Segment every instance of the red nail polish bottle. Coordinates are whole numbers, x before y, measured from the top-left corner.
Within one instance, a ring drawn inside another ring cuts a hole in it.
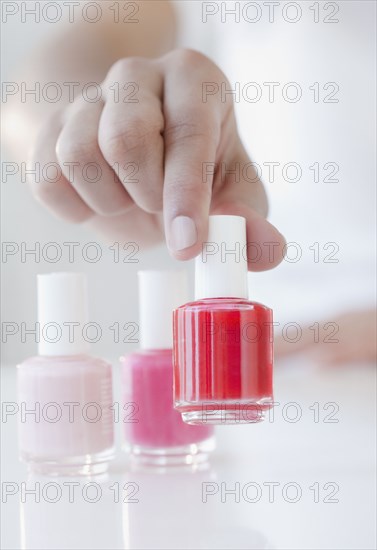
[[[251,423],[263,420],[265,411],[273,406],[272,372],[273,368],[273,353],[272,310],[264,305],[248,300],[247,267],[246,220],[241,216],[210,216],[208,239],[203,245],[201,254],[196,258],[195,271],[195,287],[196,301],[179,307],[173,314],[174,346],[174,387],[175,407],[182,415],[184,421],[191,424],[206,423],[220,424]]]

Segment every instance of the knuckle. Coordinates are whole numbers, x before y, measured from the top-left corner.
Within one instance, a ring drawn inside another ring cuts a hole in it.
[[[38,183],[29,181],[29,184],[33,197],[43,203],[48,205],[54,197],[56,193],[56,184],[45,180],[43,181],[39,181]]]
[[[177,180],[166,190],[169,194],[170,197],[171,207],[176,207],[177,211],[181,208],[182,202],[189,204],[194,201],[196,205],[209,201],[212,194],[212,190],[211,186],[201,181],[199,177],[195,180]]]
[[[145,211],[149,213],[157,213],[162,211],[163,200],[162,199],[162,193],[154,190],[150,190],[138,198],[137,202],[141,208]]]
[[[176,62],[183,65],[188,66],[192,68],[200,67],[203,65],[213,64],[211,60],[203,54],[195,50],[185,48],[181,48],[175,50],[170,54],[172,59]]]
[[[43,173],[43,169],[39,171],[39,177],[35,178],[28,174],[27,181],[29,187],[31,191],[33,197],[42,203],[49,204],[51,200],[54,196],[56,192],[56,187],[57,183],[47,180],[42,177],[40,177]],[[33,151],[29,157],[27,165],[34,167],[38,166],[43,168],[43,162],[41,162],[41,157],[39,156],[37,151]]]
[[[191,139],[206,141],[213,139],[219,133],[215,124],[208,122],[194,122],[195,118],[190,116],[190,113],[186,113],[186,118],[167,125],[164,131],[164,138],[167,146],[181,143]],[[197,112],[194,117],[197,118],[198,114]]]
[[[101,130],[99,136],[99,146],[105,157],[110,162],[115,162],[122,161],[125,155],[132,153],[140,154],[140,150],[153,143],[160,135],[160,129],[146,124],[144,119],[138,119],[134,118],[122,131],[105,131]]]
[[[107,75],[107,79],[117,78],[121,75],[138,70],[145,61],[142,57],[127,57],[126,58],[122,58],[118,60],[113,64],[109,70]]]
[[[47,206],[55,204],[57,197],[59,198],[61,194],[61,187],[63,183],[62,178],[53,181],[42,178],[38,181],[32,181],[29,179],[28,181],[32,196],[41,203]]]
[[[111,217],[123,214],[129,209],[129,206],[121,205],[120,204],[116,205],[112,204],[112,205],[97,204],[95,208],[93,208],[98,215],[105,217]]]
[[[79,162],[81,166],[91,162],[95,159],[97,146],[95,141],[86,142],[72,136],[63,130],[58,139],[56,145],[56,153],[58,160],[61,164],[75,162]]]

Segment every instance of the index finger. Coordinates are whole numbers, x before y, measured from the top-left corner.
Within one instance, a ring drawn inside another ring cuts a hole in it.
[[[165,166],[163,199],[165,231],[168,248],[177,259],[189,259],[199,254],[201,245],[207,236],[209,211],[211,202],[213,178],[209,177],[203,181],[202,170],[204,163],[215,162],[217,149],[220,141],[222,117],[224,109],[218,107],[217,103],[203,104],[201,84],[208,78],[208,73],[214,66],[203,55],[189,51],[183,51],[170,62],[165,81],[163,109],[165,120],[164,136],[165,148]]]

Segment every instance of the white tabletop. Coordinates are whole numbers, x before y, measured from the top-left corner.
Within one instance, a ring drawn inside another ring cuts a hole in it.
[[[193,471],[172,470],[168,472],[130,470],[120,450],[107,478],[91,479],[49,478],[28,476],[25,466],[17,460],[16,416],[2,422],[2,549],[131,549],[166,548],[209,549],[370,549],[375,548],[375,436],[376,432],[375,395],[375,369],[369,365],[326,370],[297,358],[293,362],[279,364],[275,378],[275,400],[281,404],[274,409],[274,416],[259,425],[229,426],[217,428],[217,449],[208,469]],[[2,397],[4,402],[16,400],[15,367],[2,367]],[[34,489],[34,495],[24,489]]]

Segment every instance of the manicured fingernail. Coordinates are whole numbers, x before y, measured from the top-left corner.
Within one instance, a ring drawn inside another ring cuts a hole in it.
[[[196,227],[194,221],[190,217],[184,216],[177,216],[172,222],[171,226],[171,230],[170,247],[173,251],[180,251],[192,246],[197,242],[197,232]]]

